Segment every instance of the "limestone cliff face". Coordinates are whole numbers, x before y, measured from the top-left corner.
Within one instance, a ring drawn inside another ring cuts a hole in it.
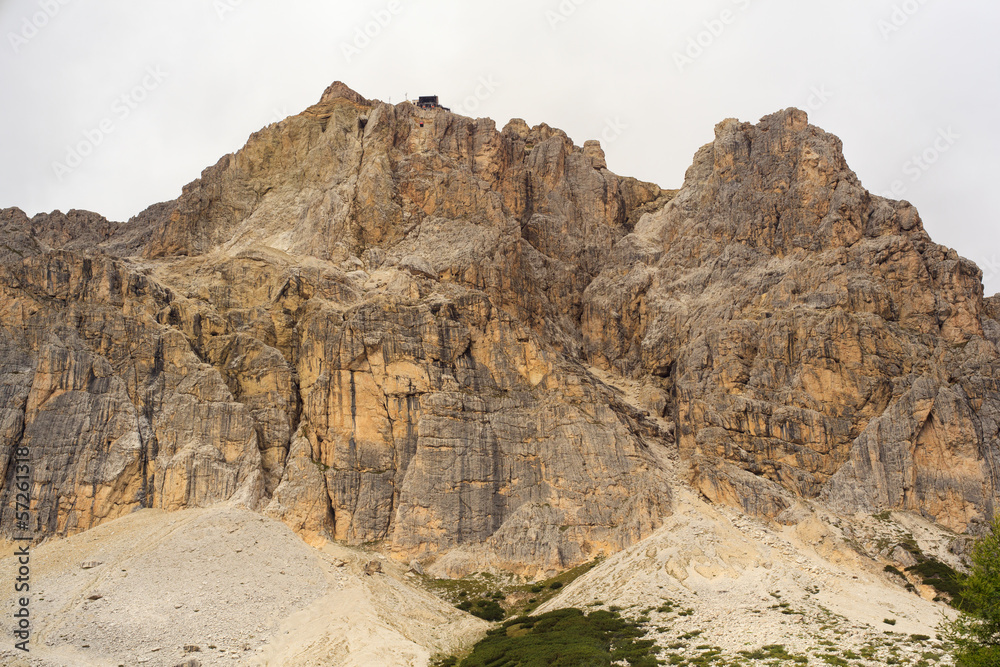
[[[4,327],[5,455],[19,441],[32,451],[40,529],[55,533],[75,532],[139,507],[199,506],[234,498],[280,517],[309,539],[333,538],[351,543],[385,542],[401,557],[427,557],[458,548],[485,548],[497,564],[514,569],[562,567],[625,546],[653,530],[669,508],[670,490],[638,420],[615,409],[613,392],[590,375],[577,356],[583,289],[606,264],[611,245],[626,234],[641,208],[665,197],[658,187],[613,175],[558,130],[515,122],[498,132],[491,122],[370,102],[341,86],[333,86],[318,105],[254,135],[243,150],[211,167],[174,202],[154,207],[124,226],[84,212],[28,220],[17,209],[4,212]]]
[[[716,127],[716,141],[700,150],[676,199],[645,218],[615,246],[613,264],[586,288],[582,324],[587,354],[595,363],[635,377],[647,377],[672,398],[665,407],[676,419],[680,451],[695,462],[694,484],[711,499],[738,503],[751,513],[775,516],[790,507],[793,497],[824,498],[843,511],[898,509],[922,510],[958,532],[992,515],[998,497],[997,324],[984,305],[978,267],[930,240],[912,206],[869,195],[846,165],[839,140],[809,125],[804,112],[789,110],[764,118],[756,127],[728,119]]]
[[[306,538],[383,543],[400,558],[440,559],[443,571],[460,573],[483,561],[522,572],[561,567],[628,545],[655,529],[671,507],[670,460],[691,461],[692,481],[708,498],[779,518],[800,499],[818,499],[846,512],[894,508],[920,509],[955,530],[973,529],[994,511],[998,486],[998,306],[983,298],[978,268],[929,240],[912,206],[869,196],[846,165],[837,139],[809,125],[802,111],[782,111],[754,126],[727,120],[697,156],[679,193],[613,175],[595,141],[578,148],[560,130],[513,121],[498,131],[492,121],[369,101],[338,82],[306,111],[255,133],[242,150],[206,170],[176,201],[155,205],[125,225],[77,211],[29,219],[16,208],[0,212],[0,466],[4,468],[3,527],[11,528],[13,448],[20,444],[31,450],[37,528],[48,535],[76,532],[142,507],[180,508],[233,500],[281,518]],[[637,398],[614,389],[614,377],[643,385]]]

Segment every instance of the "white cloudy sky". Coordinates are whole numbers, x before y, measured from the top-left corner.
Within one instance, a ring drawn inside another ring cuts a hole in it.
[[[809,110],[812,122],[841,137],[849,163],[870,190],[886,195],[897,180],[897,194],[917,204],[931,236],[981,264],[989,293],[1000,291],[1000,206],[992,191],[1000,177],[996,156],[1000,154],[1000,2],[979,0],[510,0],[502,3],[473,0],[0,0],[0,207],[19,206],[28,213],[82,207],[122,221],[154,202],[172,199],[207,166],[240,147],[252,131],[314,103],[329,83],[340,78],[367,97],[397,102],[421,94],[440,94],[444,103],[504,123],[513,116],[562,128],[578,143],[603,136],[611,170],[676,188],[697,148],[712,139],[714,124],[729,116],[751,121],[791,105]],[[85,155],[78,166],[69,151],[83,142]],[[923,154],[933,164],[912,161]]]

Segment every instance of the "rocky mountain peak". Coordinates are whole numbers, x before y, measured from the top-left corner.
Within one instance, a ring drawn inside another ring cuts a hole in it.
[[[372,106],[373,103],[363,97],[344,83],[340,81],[334,81],[324,92],[320,100],[319,104],[327,104],[331,102],[335,99],[345,99],[358,105],[367,106]]]
[[[577,146],[563,131],[514,119],[499,132],[492,120],[369,101],[337,81],[313,107],[253,134],[243,148],[208,168],[173,201],[157,204],[122,226],[84,212],[28,218],[14,208],[2,212],[0,371],[2,453],[23,445],[33,453],[39,534],[75,533],[141,508],[175,509],[235,501],[281,519],[309,541],[377,542],[399,559],[421,559],[437,574],[459,574],[494,567],[525,573],[552,571],[634,544],[670,515],[676,485],[691,485],[707,498],[768,521],[795,523],[819,506],[843,513],[903,509],[921,512],[955,531],[976,530],[995,510],[1000,482],[1000,330],[974,264],[929,240],[912,205],[871,195],[848,168],[839,139],[809,124],[805,112],[789,108],[753,124],[723,120],[676,191],[613,174],[597,141]]]

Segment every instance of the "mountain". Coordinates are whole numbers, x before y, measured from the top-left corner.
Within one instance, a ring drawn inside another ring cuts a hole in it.
[[[309,543],[376,547],[400,562],[418,561],[433,575],[459,577],[488,568],[536,578],[629,548],[670,522],[681,490],[773,526],[796,526],[823,517],[907,511],[956,534],[978,534],[993,515],[1000,497],[1000,298],[984,298],[979,268],[929,238],[914,207],[870,194],[847,165],[839,139],[809,124],[805,112],[790,108],[749,124],[730,119],[716,125],[715,140],[698,151],[679,191],[610,173],[598,141],[577,146],[559,129],[513,120],[499,131],[491,120],[368,100],[338,81],[313,107],[253,134],[244,148],[208,168],[173,201],[154,205],[125,224],[83,210],[28,217],[17,208],[0,210],[0,466],[4,471],[2,531],[15,534],[15,452],[29,452],[34,535],[68,537],[143,509],[182,510],[229,503],[279,519]]]

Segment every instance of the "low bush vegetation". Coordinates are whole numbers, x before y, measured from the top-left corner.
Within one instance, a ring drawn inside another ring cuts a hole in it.
[[[429,590],[462,610],[491,621],[500,621],[507,617],[529,613],[555,596],[565,587],[597,565],[600,559],[589,562],[545,580],[525,583],[513,577],[499,576],[485,572],[478,573],[459,579],[438,579],[424,578],[424,584]],[[487,605],[491,601],[495,604]]]
[[[523,617],[509,620],[488,633],[487,637],[476,645],[470,655],[461,661],[460,667],[581,667],[607,667],[623,661],[632,667],[654,667],[660,663],[655,657],[656,650],[652,641],[640,639],[645,632],[637,624],[621,617],[617,612],[595,611],[588,614],[578,609],[570,608],[546,613],[536,617]]]
[[[962,575],[948,565],[934,559],[929,558],[917,564],[908,568],[907,572],[912,572],[920,576],[924,584],[929,585],[939,592],[950,596],[955,607],[960,605]]]
[[[890,565],[886,565],[883,570],[887,573],[895,575],[901,578],[905,579],[905,575],[899,569],[894,566]]]
[[[740,651],[739,654],[745,658],[751,660],[777,660],[789,662],[797,664],[808,664],[808,658],[804,656],[794,655],[788,652],[784,645],[767,645],[753,651]]]
[[[464,601],[457,605],[458,608],[487,621],[499,621],[504,619],[506,614],[501,606],[496,600],[483,598],[475,601],[468,600]]]

